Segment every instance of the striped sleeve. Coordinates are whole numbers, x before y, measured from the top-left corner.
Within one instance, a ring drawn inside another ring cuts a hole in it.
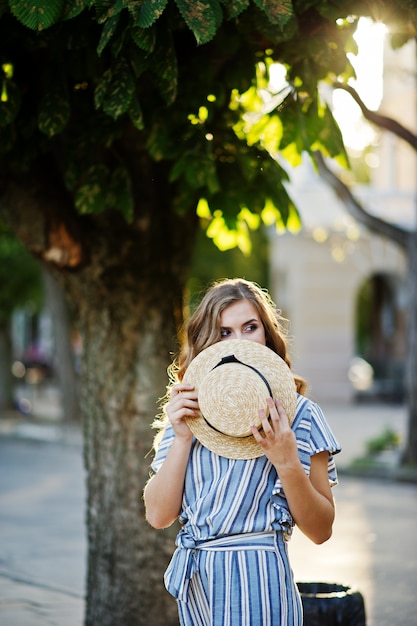
[[[328,473],[330,485],[332,486],[337,484],[337,473],[334,459],[334,455],[341,451],[341,447],[335,438],[328,424],[320,407],[314,403],[310,403],[311,419],[310,444],[310,457],[323,451],[329,451],[328,469]]]
[[[297,439],[297,445],[300,460],[307,476],[310,476],[311,457],[321,452],[325,451],[329,451],[328,466],[328,475],[329,483],[332,487],[338,483],[336,467],[334,460],[334,455],[341,451],[341,447],[335,438],[320,407],[303,396],[298,397],[296,414],[292,426]],[[278,476],[274,489],[274,494],[278,494],[282,493],[282,485]]]
[[[167,455],[169,449],[174,439],[175,435],[174,431],[171,424],[168,424],[165,429],[161,440],[158,446],[153,460],[151,466],[152,470],[156,473],[162,465]]]

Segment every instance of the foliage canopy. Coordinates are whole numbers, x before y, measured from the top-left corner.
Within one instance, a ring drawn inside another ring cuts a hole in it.
[[[158,213],[196,214],[207,234],[222,251],[238,246],[244,253],[250,252],[249,232],[263,224],[292,229],[300,227],[298,213],[286,190],[287,175],[283,163],[299,164],[302,152],[320,152],[347,162],[341,135],[324,97],[326,84],[347,80],[354,73],[346,54],[357,50],[353,36],[361,14],[389,23],[394,47],[416,35],[417,11],[414,0],[398,0],[394,9],[388,0],[343,1],[287,0],[95,0],[0,0],[0,192],[15,178],[20,184],[39,179],[56,182],[74,213],[91,220],[111,211],[121,214],[134,232]],[[145,186],[153,180],[149,162],[163,165],[170,200],[156,202]],[[277,84],[272,70],[279,64],[284,78]]]
[[[49,175],[61,177],[78,213],[96,215],[115,208],[132,224],[141,217],[141,200],[134,188],[135,173],[130,161],[129,149],[156,162],[168,162],[168,177],[173,190],[172,208],[179,213],[197,209],[214,240],[222,247],[247,246],[246,233],[261,222],[298,226],[297,212],[285,189],[287,174],[275,157],[279,152],[294,165],[299,161],[301,152],[320,148],[325,154],[346,159],[340,133],[318,87],[321,82],[346,79],[354,73],[345,52],[355,50],[354,33],[359,15],[369,15],[382,20],[392,13],[391,2],[314,2],[310,0],[208,0],[202,3],[189,0],[33,0],[27,2],[0,0],[0,81],[0,157],[4,164],[3,177],[11,171],[28,171],[36,161],[38,169],[53,168]],[[395,14],[402,37],[412,35],[417,13],[410,0],[396,2]],[[270,81],[270,67],[280,62],[286,71],[286,84],[275,89]]]
[[[19,241],[12,235],[3,229],[0,223],[0,326],[8,322],[14,309],[20,306],[30,305],[35,309],[39,309],[42,303],[42,295],[41,272],[38,264]]]

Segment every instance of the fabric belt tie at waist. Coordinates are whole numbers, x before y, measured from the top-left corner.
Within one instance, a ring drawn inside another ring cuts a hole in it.
[[[184,541],[187,545],[180,546],[176,549],[165,573],[164,580],[166,588],[171,595],[180,600],[185,600],[187,596],[187,592],[190,581],[194,574],[198,573],[199,567],[197,551],[201,550],[224,551],[258,550],[275,551],[277,532],[272,532],[247,533],[225,536],[210,540],[198,543],[188,538]]]

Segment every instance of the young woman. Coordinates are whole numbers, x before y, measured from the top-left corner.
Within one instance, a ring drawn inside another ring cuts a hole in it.
[[[164,407],[164,417],[158,424],[160,431],[155,439],[156,452],[152,467],[154,473],[144,490],[147,520],[155,528],[166,528],[179,518],[181,529],[177,537],[177,549],[165,575],[165,583],[169,592],[177,598],[180,623],[185,626],[300,626],[302,622],[302,607],[289,562],[286,543],[295,524],[316,544],[322,543],[330,537],[335,513],[331,487],[338,482],[333,457],[340,449],[319,407],[304,396],[306,385],[304,380],[294,375],[297,397],[297,407],[291,426],[279,398],[268,398],[269,420],[264,409],[259,411],[263,432],[252,426],[252,435],[261,447],[262,455],[251,459],[230,459],[209,450],[194,437],[186,421],[200,417],[197,393],[193,387],[181,381],[192,360],[204,350],[217,342],[233,339],[247,339],[269,347],[290,366],[281,318],[268,293],[249,281],[235,279],[217,282],[208,291],[188,323],[186,337],[178,359],[172,364],[171,372],[175,379],[169,390],[169,399]]]

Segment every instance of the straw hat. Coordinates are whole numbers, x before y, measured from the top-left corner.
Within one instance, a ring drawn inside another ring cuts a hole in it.
[[[284,360],[268,347],[251,340],[238,340],[232,339],[213,344],[195,357],[185,372],[183,382],[193,384],[198,394],[200,416],[195,418],[186,418],[187,423],[196,438],[208,449],[222,456],[234,459],[249,459],[259,457],[265,453],[252,435],[250,425],[254,424],[261,430],[259,409],[265,407],[268,416],[267,396],[280,399],[285,409],[291,425],[296,407],[296,388],[293,375]]]

